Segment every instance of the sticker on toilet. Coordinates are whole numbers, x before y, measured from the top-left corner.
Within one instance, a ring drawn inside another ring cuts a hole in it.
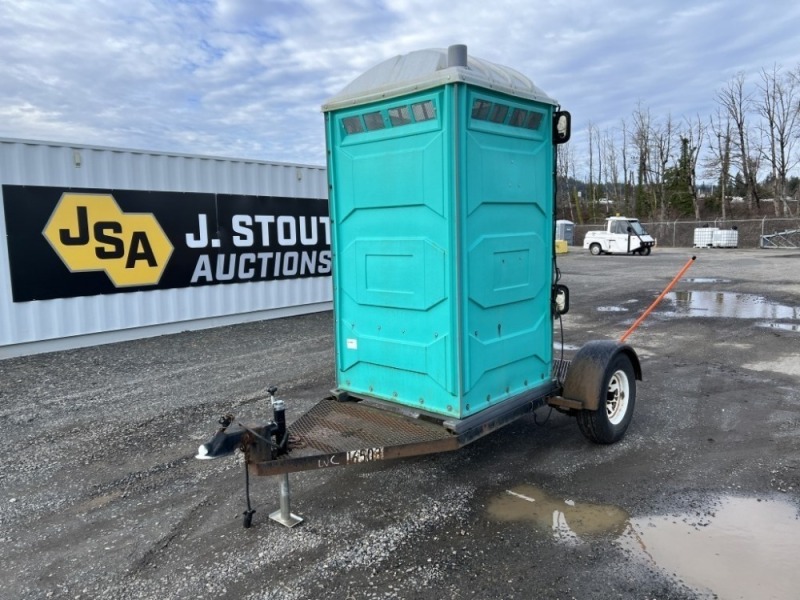
[[[357,350],[358,348],[358,343],[357,339],[353,338],[347,338],[346,343],[347,349],[352,350]]]

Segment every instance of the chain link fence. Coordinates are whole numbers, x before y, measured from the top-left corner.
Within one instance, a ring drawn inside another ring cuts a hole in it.
[[[738,248],[760,248],[761,236],[789,230],[800,230],[800,218],[769,218],[765,217],[758,219],[737,219],[698,221],[682,221],[642,222],[643,227],[657,240],[657,246],[668,247],[692,247],[694,243],[694,233],[696,229],[704,226],[738,230]],[[573,245],[582,246],[586,231],[603,229],[604,223],[589,225],[574,225],[574,232]]]

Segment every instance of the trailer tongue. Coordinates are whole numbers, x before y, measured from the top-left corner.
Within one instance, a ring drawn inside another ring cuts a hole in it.
[[[221,430],[199,449],[197,459],[219,458],[241,449],[245,458],[247,503],[243,524],[249,528],[253,514],[249,496],[249,475],[281,475],[281,509],[269,516],[289,527],[301,521],[291,513],[288,473],[455,450],[546,404],[578,418],[581,431],[593,442],[612,443],[623,437],[632,416],[641,369],[634,349],[617,341],[588,342],[570,362],[553,357],[553,322],[569,311],[569,291],[560,281],[554,253],[554,199],[555,145],[570,140],[570,115],[526,77],[512,69],[467,56],[466,46],[453,46],[446,50],[423,50],[387,60],[366,72],[325,104],[334,303],[336,391],[287,427],[284,404],[269,391],[273,412],[272,421],[239,422],[230,414],[220,420]]]

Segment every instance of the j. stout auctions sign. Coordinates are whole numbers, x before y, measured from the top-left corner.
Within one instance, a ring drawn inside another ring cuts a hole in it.
[[[330,227],[327,200],[217,194],[86,189],[2,185],[14,302],[205,285],[327,276],[331,273]]]

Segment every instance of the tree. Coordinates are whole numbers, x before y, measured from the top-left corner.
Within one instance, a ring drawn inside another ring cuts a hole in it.
[[[629,159],[628,154],[628,134],[627,123],[623,117],[622,122],[622,149],[621,153],[622,163],[622,173],[624,180],[622,188],[623,190],[623,211],[625,215],[630,213],[629,203],[630,199],[629,190],[630,190],[628,176],[628,163]]]
[[[740,169],[746,188],[746,196],[748,208],[752,210],[754,205],[758,205],[759,201],[757,193],[756,181],[758,162],[752,159],[748,116],[752,108],[752,100],[751,95],[745,92],[745,74],[741,72],[729,81],[726,87],[717,93],[717,99],[719,103],[729,116],[734,126],[735,135],[734,142],[734,154],[735,162]]]
[[[646,191],[649,186],[650,160],[650,149],[651,121],[649,109],[644,109],[640,101],[633,115],[633,129],[631,133],[631,143],[634,149],[637,162],[636,185],[634,205],[634,216],[643,215],[646,202]]]
[[[605,172],[604,181],[607,198],[618,206],[620,197],[619,188],[619,170],[617,149],[613,134],[606,129],[603,134],[602,143],[604,158]]]
[[[666,122],[662,125],[655,125],[652,130],[653,150],[655,154],[652,172],[657,186],[652,186],[652,194],[653,202],[651,211],[651,215],[655,218],[656,213],[659,212],[659,220],[666,220],[666,212],[667,196],[664,176],[670,159],[672,141],[674,133],[671,115],[668,115]]]
[[[664,175],[663,186],[670,205],[679,216],[687,216],[695,212],[695,218],[699,219],[699,212],[696,200],[696,192],[693,180],[693,150],[688,137],[681,137],[681,153],[676,165],[665,169]]]
[[[593,178],[594,142],[593,144],[595,128],[593,124],[589,121],[588,128],[589,160],[589,174],[587,194],[588,194],[587,201],[589,202],[590,212],[590,217],[593,221],[596,217],[596,206],[595,187],[593,182]]]
[[[718,109],[715,117],[711,117],[710,121],[711,133],[709,147],[710,153],[705,162],[706,174],[717,179],[720,192],[720,205],[723,222],[727,217],[730,209],[728,198],[731,160],[731,120],[729,115]]]
[[[681,161],[685,162],[686,174],[688,178],[688,187],[692,202],[695,217],[697,220],[701,219],[699,198],[696,175],[697,165],[705,136],[706,132],[706,128],[698,114],[695,121],[686,119],[680,138],[681,142]]]
[[[789,169],[795,165],[794,146],[797,138],[798,110],[798,73],[784,75],[779,66],[774,65],[771,71],[761,70],[761,82],[758,86],[760,93],[758,111],[764,119],[761,130],[767,141],[766,148],[761,152],[770,167],[772,178],[773,203],[776,216],[791,214],[786,199],[787,178]]]
[[[575,169],[575,160],[573,151],[569,143],[557,145],[557,152],[556,156],[557,164],[557,211],[560,207],[562,214],[569,214],[570,221],[582,223],[582,217],[580,207],[577,203],[578,198],[574,183]],[[573,197],[575,201],[575,206],[573,211]]]

